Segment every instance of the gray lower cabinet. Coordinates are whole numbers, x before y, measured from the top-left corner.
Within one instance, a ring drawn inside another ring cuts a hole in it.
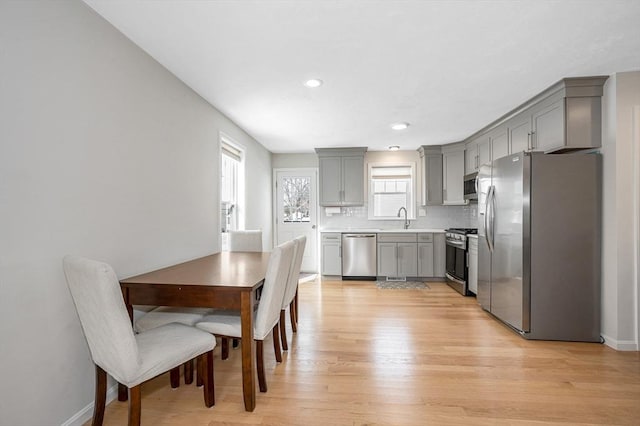
[[[341,248],[341,233],[322,233],[321,250],[321,271],[322,275],[335,275],[339,276],[342,275]]]
[[[468,264],[468,285],[469,289],[472,293],[477,294],[478,278],[478,238],[469,238],[469,248],[468,255],[469,259]]]
[[[377,275],[385,277],[397,277],[397,243],[377,243]]]
[[[446,265],[446,257],[445,234],[443,233],[434,233],[433,236],[434,258],[434,277],[445,277]]]
[[[401,277],[414,277],[418,276],[417,267],[417,243],[398,243],[397,252],[397,259],[398,271],[397,275]]]
[[[417,246],[418,252],[418,277],[434,277],[434,257],[433,234],[427,233],[429,234],[418,234],[418,242]]]
[[[403,278],[410,277],[416,277],[418,269],[417,252],[417,234],[413,233],[385,233],[378,234],[377,255],[377,275],[384,277],[399,277]]]
[[[444,233],[383,233],[378,235],[377,254],[377,275],[381,277],[421,278],[445,277],[445,256]]]

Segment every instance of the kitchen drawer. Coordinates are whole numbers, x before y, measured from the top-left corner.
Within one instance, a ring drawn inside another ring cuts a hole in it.
[[[325,242],[332,242],[341,243],[341,233],[322,233],[321,241],[324,243]]]
[[[431,233],[419,233],[421,234],[417,234],[418,242],[433,242],[433,234]]]
[[[387,242],[404,243],[417,243],[417,233],[378,233],[377,236],[377,241],[383,243]]]

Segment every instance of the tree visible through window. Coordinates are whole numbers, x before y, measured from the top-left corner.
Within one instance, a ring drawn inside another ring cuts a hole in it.
[[[287,223],[300,222],[310,222],[310,187],[311,183],[309,178],[301,177],[285,177],[282,179],[283,191],[283,208],[284,216],[283,221]]]

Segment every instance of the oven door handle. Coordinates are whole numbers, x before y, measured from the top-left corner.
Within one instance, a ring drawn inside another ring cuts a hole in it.
[[[445,240],[446,245],[447,245],[464,250],[466,249],[466,245],[465,242],[459,241]]]
[[[447,278],[462,285],[465,285],[465,281],[459,279],[453,276],[447,272],[445,274]]]

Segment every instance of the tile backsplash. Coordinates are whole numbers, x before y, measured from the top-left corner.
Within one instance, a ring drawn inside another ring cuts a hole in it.
[[[477,227],[477,204],[473,203],[465,206],[435,206],[417,207],[418,217],[411,221],[411,228],[443,229],[454,227],[460,227],[473,228]],[[327,211],[336,211],[337,209],[320,208],[320,229],[365,228],[378,228],[385,229],[402,228],[404,219],[392,220],[368,220],[368,210],[367,205],[354,207],[341,207],[339,213],[328,214]],[[420,211],[424,212],[426,216],[420,216]]]

